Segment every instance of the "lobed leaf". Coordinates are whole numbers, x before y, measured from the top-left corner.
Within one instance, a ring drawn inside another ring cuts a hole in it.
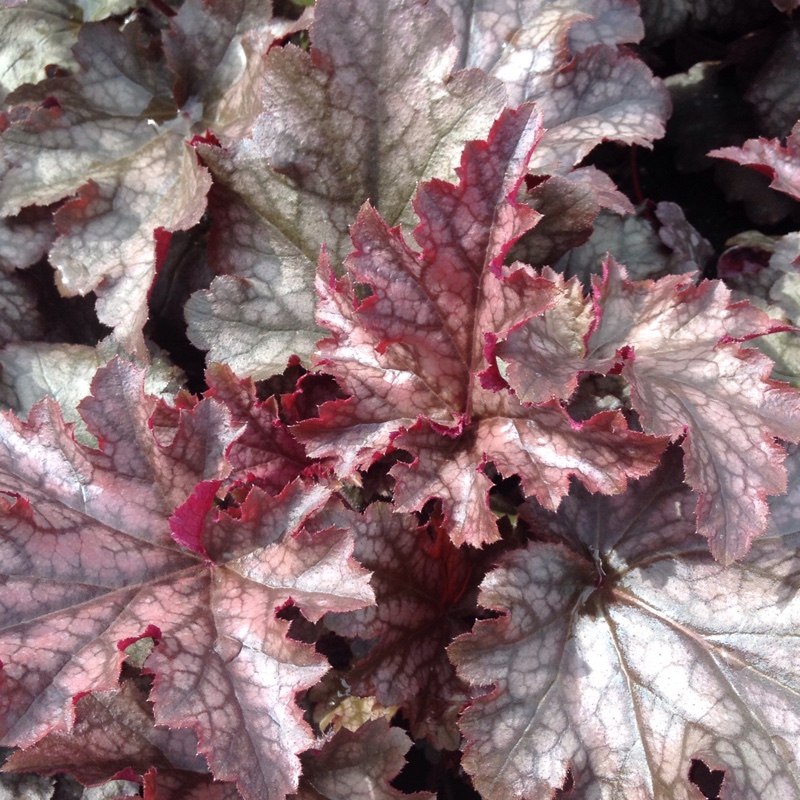
[[[727,147],[711,151],[708,156],[725,159],[748,166],[772,178],[770,186],[796,199],[800,199],[800,126],[800,121],[793,128],[784,145],[777,139],[767,140],[762,137],[746,141],[742,147]]]
[[[693,495],[682,485],[679,459],[670,458],[661,469],[617,498],[591,496],[581,488],[563,502],[556,516],[529,506],[540,540],[505,555],[482,585],[480,604],[502,614],[498,619],[482,621],[448,648],[461,676],[475,685],[493,687],[465,710],[460,723],[467,742],[463,762],[481,795],[490,800],[546,796],[563,785],[568,770],[578,795],[619,800],[630,797],[673,800],[698,796],[688,777],[693,758],[725,771],[725,797],[800,797],[800,776],[794,764],[800,743],[798,726],[796,636],[796,534],[760,539],[743,561],[726,569],[711,559],[694,533]]]
[[[453,542],[481,545],[499,537],[485,498],[490,484],[482,468],[491,460],[504,475],[520,474],[524,490],[553,509],[568,489],[569,476],[578,475],[596,491],[621,492],[628,476],[646,474],[654,465],[663,443],[627,430],[621,417],[609,412],[582,425],[571,421],[559,405],[530,409],[508,394],[497,394],[483,350],[500,332],[548,309],[557,295],[557,286],[520,264],[506,270],[501,263],[512,244],[538,221],[535,211],[515,199],[530,153],[541,133],[541,124],[529,105],[515,112],[505,111],[486,142],[472,142],[465,151],[456,186],[435,180],[421,186],[414,204],[421,221],[414,235],[423,252],[418,254],[368,206],[361,211],[352,232],[356,252],[348,258],[349,278],[337,282],[323,259],[317,286],[321,298],[318,321],[334,334],[319,344],[317,360],[338,379],[351,398],[322,405],[319,419],[306,421],[293,428],[311,456],[332,458],[338,475],[344,476],[364,467],[390,446],[408,450],[416,457],[411,467],[395,466],[397,510],[418,510],[433,496],[442,499]],[[368,284],[370,296],[357,300],[354,286]]]
[[[322,531],[314,537],[301,532],[306,518],[329,497],[330,488],[292,485],[276,499],[253,488],[235,519],[224,512],[209,518],[216,488],[230,469],[224,456],[236,434],[223,407],[208,398],[189,410],[175,411],[175,424],[151,428],[156,401],[143,395],[141,372],[117,360],[97,373],[90,396],[79,406],[89,429],[102,445],[97,451],[75,443],[51,400],[35,407],[27,424],[4,416],[1,458],[4,521],[2,544],[3,593],[0,644],[4,680],[0,697],[3,743],[26,747],[51,732],[72,729],[75,699],[86,692],[111,690],[116,687],[124,646],[145,635],[159,640],[145,667],[156,675],[152,696],[157,724],[196,730],[200,748],[218,779],[237,781],[244,798],[283,797],[297,786],[299,754],[314,741],[293,698],[327,671],[327,663],[308,646],[286,639],[288,624],[274,614],[291,599],[314,621],[328,610],[352,610],[372,601],[366,575],[348,558],[353,545],[342,531]]]
[[[338,265],[347,253],[350,225],[363,202],[369,198],[391,224],[413,220],[410,203],[418,181],[435,175],[449,177],[465,141],[485,133],[505,102],[502,86],[476,70],[452,73],[455,57],[446,16],[436,7],[413,0],[395,0],[382,4],[378,14],[367,0],[321,1],[316,6],[309,53],[290,46],[269,52],[261,95],[264,109],[251,136],[226,150],[204,146],[199,148],[217,183],[226,188],[228,211],[215,236],[225,236],[225,249],[216,266],[222,274],[208,291],[195,296],[187,310],[190,337],[198,346],[212,350],[212,358],[231,364],[238,373],[263,377],[282,370],[292,353],[307,359],[319,334],[309,323],[314,301],[314,267],[323,243]]]
[[[763,533],[767,519],[766,495],[784,492],[783,451],[773,437],[795,442],[800,435],[800,397],[790,386],[769,380],[771,362],[755,350],[739,347],[737,342],[769,333],[777,328],[766,315],[745,303],[731,305],[729,292],[719,283],[706,281],[694,287],[678,275],[656,281],[630,282],[624,270],[609,258],[602,281],[594,279],[593,314],[576,315],[589,301],[580,299],[577,283],[566,283],[557,307],[509,332],[507,340],[496,348],[496,356],[508,362],[508,382],[525,402],[540,402],[544,390],[565,398],[572,393],[578,373],[619,371],[632,387],[632,406],[640,415],[644,429],[651,434],[683,439],[688,483],[698,492],[698,531],[708,538],[713,555],[726,565],[746,554],[754,537]]]

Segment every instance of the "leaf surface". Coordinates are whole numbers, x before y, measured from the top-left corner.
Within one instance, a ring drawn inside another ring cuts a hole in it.
[[[498,619],[482,621],[448,648],[461,676],[476,685],[493,687],[464,712],[460,724],[468,742],[463,763],[484,798],[544,797],[562,786],[568,769],[578,796],[620,800],[631,797],[670,800],[696,798],[696,789],[687,779],[693,758],[726,772],[724,795],[733,800],[777,794],[787,798],[800,797],[800,776],[795,765],[800,739],[798,726],[797,615],[797,533],[760,539],[743,561],[725,569],[713,560],[694,531],[693,496],[681,483],[680,459],[669,458],[665,466],[618,497],[608,499],[577,488],[554,516],[532,506],[528,509],[542,540],[505,555],[482,585],[480,603],[502,615]]]
[[[124,681],[119,691],[94,693],[82,696],[75,706],[75,722],[71,733],[57,731],[49,734],[31,747],[13,754],[4,766],[4,770],[34,771],[47,776],[65,771],[76,776],[84,785],[94,785],[109,780],[124,770],[131,769],[142,775],[152,767],[207,772],[207,767],[203,758],[197,755],[197,738],[192,730],[158,728],[154,726],[152,715],[144,694],[132,681]]]
[[[376,606],[346,614],[329,615],[325,624],[341,635],[371,642],[370,651],[347,671],[347,683],[352,693],[362,697],[375,697],[381,705],[402,707],[416,739],[426,737],[431,741],[459,742],[454,723],[455,712],[471,695],[446,658],[445,648],[456,635],[465,631],[474,598],[476,564],[466,551],[454,547],[442,526],[433,521],[428,525],[420,526],[414,516],[394,513],[386,503],[369,506],[363,515],[341,512],[332,519],[352,530],[356,541],[355,558],[372,573],[372,586],[376,595]]]
[[[515,199],[529,155],[540,135],[542,126],[529,105],[515,112],[505,111],[486,142],[473,142],[465,149],[457,185],[435,180],[421,186],[414,204],[422,222],[413,233],[423,253],[410,250],[398,229],[392,229],[367,205],[353,227],[354,254],[347,261],[350,277],[338,282],[322,262],[318,288],[321,298],[318,320],[334,334],[319,344],[317,361],[334,374],[351,397],[321,406],[319,418],[293,427],[312,455],[332,458],[340,476],[368,466],[374,457],[391,446],[407,449],[417,458],[411,467],[395,466],[397,509],[403,511],[419,510],[431,496],[442,499],[454,543],[483,544],[499,536],[485,498],[490,485],[482,466],[492,460],[503,475],[520,474],[524,490],[553,509],[568,490],[569,475],[578,475],[597,491],[621,492],[629,475],[646,473],[653,467],[662,443],[627,430],[620,416],[602,413],[582,425],[571,421],[559,405],[528,408],[511,395],[496,393],[483,355],[486,341],[552,305],[558,287],[520,264],[505,270],[501,263],[510,246],[537,222],[537,213]],[[354,285],[368,284],[371,295],[360,302],[354,294]]]
[[[765,314],[746,304],[730,305],[730,294],[721,283],[706,281],[695,287],[678,275],[656,281],[631,282],[613,259],[607,261],[604,279],[595,278],[591,313],[575,282],[565,283],[560,302],[554,308],[516,328],[496,350],[496,355],[509,364],[507,374],[510,385],[526,402],[541,402],[543,392],[568,398],[581,371],[605,373],[619,369],[632,388],[632,403],[648,433],[684,440],[687,481],[698,493],[698,531],[708,538],[713,556],[727,564],[745,555],[753,538],[763,533],[767,519],[766,495],[784,492],[783,451],[773,437],[794,441],[800,436],[800,398],[794,389],[768,379],[772,363],[754,349],[742,348],[736,342],[767,334],[776,327]]]
[[[505,101],[503,86],[475,70],[452,73],[456,57],[446,16],[433,5],[410,0],[392,0],[376,8],[366,0],[322,0],[316,6],[309,53],[290,46],[270,51],[261,96],[265,110],[255,125],[253,136],[225,150],[206,146],[199,148],[216,181],[237,196],[228,200],[233,225],[225,224],[226,248],[216,268],[229,275],[218,278],[209,291],[195,296],[187,311],[190,338],[199,346],[211,350],[213,359],[232,364],[238,373],[261,377],[282,370],[291,354],[309,357],[318,334],[307,321],[314,304],[314,268],[324,243],[337,267],[349,249],[349,227],[362,203],[369,198],[391,224],[414,221],[410,204],[418,181],[435,176],[450,177],[466,140],[485,135]],[[235,231],[232,241],[227,236],[228,227]]]
[[[390,727],[385,720],[376,720],[365,724],[355,732],[343,728],[319,750],[310,750],[303,758],[304,774],[297,800],[396,800],[410,796],[413,800],[431,800],[435,796],[429,792],[404,793],[391,786],[389,782],[405,765],[405,754],[411,746],[411,741],[402,729]]]
[[[79,406],[91,433],[102,443],[99,451],[75,443],[51,400],[34,407],[28,423],[4,416],[1,458],[4,499],[2,631],[0,645],[4,681],[0,700],[3,742],[27,747],[49,732],[72,728],[74,698],[89,691],[109,691],[116,686],[124,646],[151,634],[160,641],[145,664],[156,676],[151,696],[158,725],[194,729],[212,771],[222,780],[236,780],[245,798],[281,798],[296,788],[299,769],[298,753],[314,743],[295,701],[295,693],[311,686],[327,671],[327,663],[308,646],[284,638],[289,625],[273,613],[292,599],[313,622],[329,610],[352,610],[372,601],[366,575],[349,557],[353,545],[345,532],[323,530],[313,537],[301,531],[307,516],[326,500],[331,489],[293,484],[276,500],[254,488],[237,515],[209,514],[219,482],[231,470],[224,456],[236,433],[224,408],[211,399],[172,414],[176,424],[151,427],[156,401],[143,395],[141,373],[117,360],[97,373],[92,395]]]
[[[793,128],[784,145],[780,140],[759,138],[746,141],[742,147],[726,147],[711,151],[708,155],[748,166],[772,178],[769,186],[800,201],[800,121]]]

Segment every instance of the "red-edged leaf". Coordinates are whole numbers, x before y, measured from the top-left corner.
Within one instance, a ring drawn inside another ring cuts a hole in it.
[[[405,797],[414,800],[433,800],[434,795],[426,792],[407,794],[393,788],[389,782],[405,765],[405,755],[412,744],[408,737],[400,728],[393,728],[384,720],[376,720],[367,723],[354,732],[343,728],[319,750],[311,750],[303,758],[303,776],[296,800],[400,800]]]
[[[537,213],[516,199],[528,157],[542,132],[539,120],[529,105],[515,112],[505,111],[486,142],[472,142],[464,152],[457,186],[434,180],[421,186],[414,204],[421,221],[414,234],[424,252],[417,253],[368,206],[361,211],[352,231],[356,252],[348,258],[349,279],[335,281],[323,259],[318,285],[321,301],[317,320],[334,335],[319,344],[318,362],[338,378],[351,398],[323,405],[319,417],[294,427],[312,456],[332,457],[341,476],[365,467],[391,444],[409,450],[417,457],[413,467],[396,466],[398,510],[418,510],[429,497],[441,497],[454,541],[480,545],[499,536],[485,499],[489,484],[482,467],[493,460],[501,472],[521,474],[524,489],[552,509],[567,490],[569,477],[575,474],[596,491],[621,492],[628,476],[645,474],[655,465],[662,443],[626,430],[621,418],[609,413],[581,426],[571,421],[561,407],[528,408],[512,396],[484,388],[479,371],[485,371],[484,342],[550,307],[559,288],[520,264],[506,270],[501,263],[512,244],[537,221]],[[357,284],[368,284],[371,295],[360,301],[356,296]]]
[[[313,621],[330,609],[351,611],[371,601],[366,575],[348,558],[353,544],[342,531],[322,531],[313,537],[300,531],[308,515],[329,497],[330,488],[290,485],[278,499],[253,490],[236,516],[203,514],[213,499],[210,492],[189,496],[198,481],[223,479],[229,468],[223,457],[234,435],[228,414],[212,399],[176,413],[177,425],[150,430],[150,412],[157,402],[143,395],[141,373],[117,360],[97,374],[91,396],[80,405],[89,429],[101,443],[101,451],[76,444],[50,400],[34,408],[28,424],[3,416],[0,455],[4,499],[2,626],[0,649],[4,679],[0,696],[3,743],[28,746],[48,732],[71,729],[76,696],[115,688],[122,657],[121,647],[157,629],[159,641],[145,666],[156,675],[152,696],[157,724],[196,730],[201,748],[217,778],[236,781],[247,799],[280,798],[296,787],[299,770],[297,755],[314,741],[294,701],[295,693],[312,686],[327,669],[327,663],[309,647],[284,638],[289,626],[273,614],[291,599]],[[170,535],[169,516],[180,503],[173,525],[194,552],[181,549]]]
[[[391,224],[414,222],[411,203],[418,181],[435,176],[450,177],[466,140],[485,135],[506,101],[502,86],[476,69],[452,73],[456,56],[446,15],[433,4],[407,0],[385,0],[377,12],[372,0],[318,0],[308,53],[290,45],[269,52],[261,94],[264,110],[251,137],[227,149],[200,147],[217,183],[228,189],[226,214],[211,236],[224,240],[213,265],[222,274],[207,292],[196,293],[187,308],[189,335],[195,344],[211,351],[211,359],[231,364],[237,373],[263,378],[282,370],[292,353],[308,359],[320,332],[311,325],[309,311],[314,305],[314,266],[324,243],[338,266],[349,250],[349,228],[360,206],[369,198]]]
[[[28,749],[14,753],[3,767],[9,771],[34,771],[44,775],[66,772],[76,776],[84,785],[94,785],[107,781],[128,768],[143,776],[151,767],[207,772],[205,760],[197,755],[197,739],[193,731],[184,729],[172,730],[156,727],[145,695],[130,681],[125,681],[119,691],[93,693],[80,697],[75,706],[75,721],[71,733],[52,732]]]
[[[708,155],[717,158],[721,158],[751,167],[771,178],[771,187],[800,201],[800,121],[793,128],[784,145],[777,139],[768,140],[763,138],[747,140],[742,147],[727,147],[711,151]]]
[[[525,401],[540,402],[542,387],[566,397],[574,387],[574,374],[582,370],[605,373],[624,364],[621,374],[632,386],[632,403],[646,431],[675,440],[683,436],[688,483],[700,494],[697,512],[699,533],[709,538],[712,554],[726,565],[746,554],[752,538],[763,532],[767,518],[766,495],[784,492],[783,451],[773,437],[794,441],[800,438],[800,394],[787,385],[768,380],[772,362],[753,349],[740,347],[736,342],[769,333],[777,327],[764,313],[745,303],[730,305],[730,292],[719,282],[704,282],[695,286],[679,275],[656,281],[631,282],[613,259],[607,260],[604,279],[594,281],[593,314],[577,317],[574,312],[589,301],[580,299],[575,283],[565,283],[561,299],[555,308],[515,329],[496,349],[496,355],[509,363],[507,374],[510,385]],[[538,355],[545,349],[549,358]]]
[[[617,498],[592,496],[578,487],[553,516],[532,505],[526,510],[540,540],[504,556],[482,584],[480,604],[499,613],[501,618],[477,622],[473,632],[459,638],[448,650],[463,678],[490,691],[466,708],[460,723],[467,742],[463,762],[481,796],[499,798],[548,797],[563,785],[569,771],[575,797],[633,797],[660,800],[699,796],[688,780],[693,758],[726,772],[722,797],[800,797],[798,716],[800,679],[796,630],[800,613],[796,590],[798,534],[758,540],[743,562],[725,568],[713,560],[695,533],[692,493],[682,485],[680,460],[668,458],[664,467]]]
[[[280,420],[276,401],[273,397],[262,403],[257,401],[255,386],[250,379],[238,379],[228,367],[213,363],[206,372],[206,380],[210,390],[206,395],[220,402],[230,411],[234,424],[245,428],[227,453],[232,466],[231,480],[257,485],[273,493],[278,493],[311,464],[303,448]]]

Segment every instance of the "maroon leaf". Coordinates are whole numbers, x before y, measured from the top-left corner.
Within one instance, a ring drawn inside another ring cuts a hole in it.
[[[277,404],[273,397],[262,403],[257,401],[255,387],[250,379],[239,380],[228,367],[212,363],[206,373],[206,378],[209,388],[208,396],[228,407],[234,424],[245,427],[227,453],[232,466],[231,480],[257,485],[270,492],[277,494],[311,464],[302,447],[279,418]]]
[[[662,443],[626,430],[621,417],[605,413],[582,425],[572,422],[561,407],[527,408],[512,396],[486,389],[484,341],[551,306],[557,287],[520,264],[506,270],[501,264],[510,246],[538,220],[535,211],[515,200],[528,157],[542,131],[537,117],[528,105],[515,112],[504,112],[487,141],[471,143],[464,152],[457,186],[434,180],[421,186],[414,204],[422,222],[413,234],[424,252],[418,254],[369,207],[363,208],[352,231],[356,252],[347,259],[350,278],[336,282],[323,261],[318,286],[321,298],[318,320],[334,334],[319,344],[318,362],[339,379],[351,398],[322,405],[319,418],[294,427],[313,455],[334,458],[338,474],[347,475],[365,466],[391,445],[411,451],[417,458],[410,469],[400,464],[394,470],[398,511],[418,510],[430,497],[441,497],[454,542],[480,545],[499,536],[485,499],[489,484],[482,467],[492,460],[505,475],[520,474],[524,490],[553,509],[568,489],[569,476],[578,476],[596,491],[621,492],[629,475],[641,475],[653,468]],[[354,291],[357,284],[367,284],[372,295],[359,302]]]
[[[144,776],[143,785],[145,800],[242,800],[234,784],[214,781],[211,776],[173,770],[162,770],[152,769]]]
[[[412,515],[393,514],[390,506],[379,502],[369,507],[363,515],[340,512],[331,516],[332,523],[352,530],[356,540],[355,558],[372,573],[372,586],[376,595],[376,606],[346,614],[332,614],[326,620],[327,626],[344,636],[372,642],[369,652],[353,664],[346,677],[351,693],[363,697],[375,696],[382,706],[400,706],[410,723],[415,738],[426,738],[435,742],[459,742],[454,723],[456,713],[470,695],[465,685],[457,678],[444,649],[456,635],[466,631],[478,579],[475,560],[467,552],[452,545],[444,528],[436,515],[429,525],[420,526]]]

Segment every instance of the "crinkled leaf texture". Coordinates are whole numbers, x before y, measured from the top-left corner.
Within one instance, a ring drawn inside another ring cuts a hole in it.
[[[401,729],[390,727],[386,720],[376,720],[366,723],[354,732],[343,728],[320,749],[310,751],[303,757],[303,778],[296,800],[398,800],[405,797],[414,800],[433,800],[434,795],[424,792],[405,794],[389,785],[389,781],[401,770],[405,763],[404,756],[412,744],[408,737]]]
[[[320,263],[318,321],[334,335],[320,343],[316,360],[338,379],[351,397],[321,406],[319,419],[306,421],[293,428],[312,456],[332,458],[339,475],[351,475],[391,447],[408,450],[416,457],[412,466],[396,465],[395,504],[399,511],[419,510],[431,497],[441,498],[453,542],[481,545],[499,537],[486,497],[491,484],[483,468],[491,460],[503,475],[520,474],[524,490],[550,508],[556,508],[574,474],[594,491],[622,492],[628,477],[644,475],[655,466],[664,441],[629,431],[621,415],[601,413],[582,424],[572,421],[557,402],[529,408],[508,392],[496,392],[500,376],[478,374],[488,368],[483,354],[486,340],[553,304],[559,294],[556,285],[520,263],[505,269],[502,261],[512,244],[538,221],[538,213],[515,199],[529,158],[541,134],[541,121],[530,104],[502,114],[486,142],[472,142],[465,149],[456,186],[437,179],[421,186],[413,203],[421,221],[413,233],[422,253],[410,249],[398,228],[390,228],[370,206],[363,207],[351,232],[356,250],[347,260],[348,277],[337,282],[324,258]],[[371,295],[359,301],[355,290],[366,283]]]
[[[631,400],[646,432],[681,440],[686,455],[686,480],[700,495],[697,508],[698,531],[709,539],[713,555],[726,565],[745,555],[753,538],[764,531],[768,515],[765,496],[785,491],[784,452],[773,437],[795,442],[800,436],[800,394],[790,386],[769,380],[772,363],[754,349],[740,347],[737,342],[781,329],[767,315],[746,303],[730,304],[730,292],[719,282],[705,281],[696,286],[682,276],[670,276],[657,281],[630,282],[624,269],[608,258],[602,279],[594,277],[592,298],[584,297],[578,281],[557,278],[562,293],[554,307],[514,328],[493,352],[504,363],[507,382],[524,402],[540,403],[553,396],[567,398],[573,393],[580,372],[620,372],[632,387]]]
[[[213,266],[222,274],[207,291],[196,293],[187,306],[188,334],[197,346],[210,350],[210,358],[230,364],[237,373],[262,378],[282,370],[292,353],[308,359],[320,334],[311,322],[314,305],[314,268],[322,243],[329,247],[337,267],[349,249],[349,227],[363,202],[369,198],[391,224],[412,221],[411,201],[418,181],[435,176],[450,177],[466,140],[485,135],[506,100],[502,85],[476,69],[452,73],[456,57],[450,26],[442,10],[418,0],[385,0],[377,6],[370,0],[320,0],[316,6],[309,53],[292,46],[273,49],[267,56],[263,83],[258,90],[264,107],[251,136],[225,149],[206,146],[199,148],[218,185],[225,188],[225,207],[212,232]],[[223,239],[219,247],[213,245],[213,238]]]
[[[472,632],[457,639],[448,651],[463,679],[492,690],[466,708],[460,724],[467,741],[463,763],[485,800],[549,797],[571,771],[576,796],[606,800],[686,800],[699,796],[687,778],[693,758],[726,772],[723,796],[731,800],[800,797],[800,717],[797,630],[800,614],[797,592],[798,536],[796,523],[783,535],[774,534],[758,540],[744,560],[726,569],[712,559],[695,533],[692,495],[681,483],[680,459],[671,451],[663,467],[616,498],[605,498],[576,487],[555,516],[531,505],[525,510],[539,540],[505,555],[482,583],[480,604],[501,614],[498,619],[479,621]]]
[[[181,769],[207,773],[206,761],[197,754],[197,738],[193,730],[157,728],[153,725],[152,712],[142,691],[131,681],[125,681],[119,691],[93,693],[80,697],[75,706],[75,721],[71,733],[56,730],[25,750],[18,751],[9,758],[2,769],[12,771],[35,771],[46,776],[68,771],[86,785],[95,785],[108,780],[126,769],[142,775],[154,767],[161,769]]]
[[[371,645],[367,654],[352,665],[347,674],[347,683],[353,695],[376,698],[381,705],[402,707],[415,738],[424,738],[451,749],[458,748],[459,736],[454,724],[456,711],[470,696],[469,689],[457,678],[444,650],[456,635],[464,632],[473,609],[476,565],[470,550],[455,547],[435,518],[429,525],[420,526],[414,515],[393,513],[390,505],[377,502],[360,515],[350,511],[331,518],[334,523],[353,530],[356,543],[355,558],[371,572],[376,606],[345,614],[332,614],[326,620],[327,625],[341,635],[366,641]]]
[[[531,171],[541,174],[566,173],[603,140],[610,140],[647,146],[662,136],[671,105],[667,91],[641,60],[617,45],[638,41],[645,35],[637,3],[625,0],[510,0],[499,4],[490,0],[438,0],[453,18],[462,65],[480,68],[503,81],[509,93],[510,106],[535,100],[543,116],[546,130],[540,147],[531,159]]]
[[[11,35],[27,17],[45,16],[56,29],[81,27],[74,50],[80,69],[19,88],[9,97],[13,105],[2,115],[3,149],[0,166],[3,188],[0,216],[15,215],[22,207],[66,201],[54,216],[59,235],[50,252],[50,261],[59,272],[59,289],[68,296],[96,291],[98,318],[112,328],[123,346],[141,358],[147,356],[141,331],[148,318],[148,297],[156,272],[155,233],[186,230],[201,220],[212,179],[186,140],[210,127],[222,138],[244,135],[261,109],[257,101],[263,52],[281,31],[273,28],[268,0],[231,0],[225,3],[187,0],[164,32],[142,23],[143,15],[135,15],[123,24],[118,20],[69,24],[63,4],[39,0],[22,8],[5,10],[3,18]],[[90,3],[98,17],[122,11],[122,2]]]
[[[2,744],[28,747],[48,733],[72,728],[75,699],[88,692],[115,689],[125,646],[146,635],[159,641],[145,665],[156,677],[151,695],[157,724],[196,730],[201,751],[218,779],[235,781],[246,800],[281,798],[298,786],[299,754],[314,742],[295,700],[295,693],[311,686],[327,671],[327,662],[308,646],[286,639],[288,624],[274,615],[290,599],[314,622],[328,610],[353,610],[373,601],[366,574],[349,557],[353,542],[344,531],[327,529],[312,536],[302,530],[307,516],[328,499],[330,488],[293,483],[277,499],[253,488],[236,516],[211,512],[216,492],[230,468],[224,455],[237,433],[225,408],[208,398],[189,410],[164,410],[143,392],[143,373],[117,359],[99,371],[80,409],[89,429],[102,445],[97,451],[76,443],[52,400],[35,405],[26,424],[7,414],[1,421],[0,468],[3,510],[0,657],[3,665],[0,710]]]

